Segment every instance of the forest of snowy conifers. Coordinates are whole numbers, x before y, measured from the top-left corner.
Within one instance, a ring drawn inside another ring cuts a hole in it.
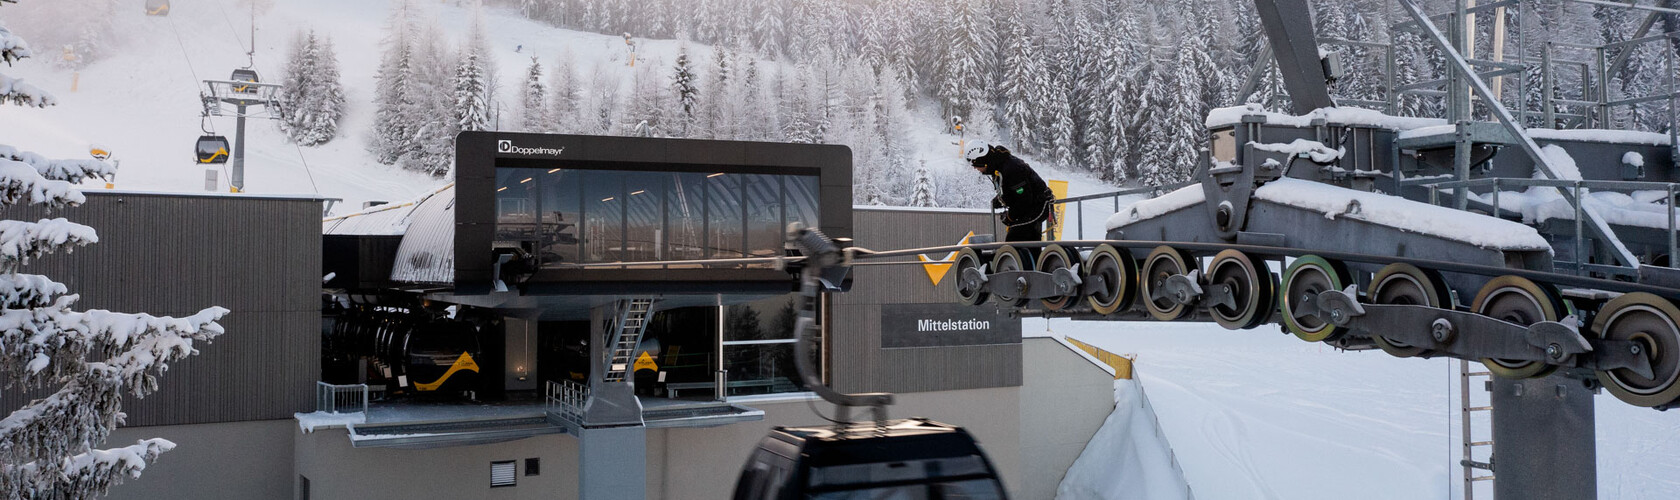
[[[685,68],[668,68],[613,104],[610,96],[571,81],[554,84],[552,94],[562,101],[588,101],[557,106],[553,118],[566,132],[641,133],[665,136],[837,143],[853,147],[858,171],[858,201],[910,205],[919,145],[904,145],[911,116],[961,117],[970,138],[1007,144],[1017,152],[1114,183],[1165,183],[1191,176],[1208,109],[1253,101],[1279,111],[1288,105],[1274,69],[1247,95],[1236,95],[1266,43],[1251,0],[872,0],[868,1],[644,0],[519,0],[523,15],[566,28],[640,37],[685,39],[718,47],[712,54],[691,55]],[[1312,4],[1319,38],[1397,43],[1395,86],[1442,77],[1445,62],[1413,32],[1391,39],[1387,25],[1407,19],[1392,0],[1314,0]],[[1598,44],[1629,39],[1644,16],[1644,12],[1552,0],[1527,0],[1506,19],[1512,34],[1521,22],[1528,36],[1506,42],[1508,60],[1520,52],[1535,60],[1546,41]],[[1342,52],[1348,75],[1333,88],[1338,97],[1382,101],[1387,93],[1381,50],[1327,44],[1323,49]],[[1664,84],[1662,44],[1650,44],[1636,54],[1612,82],[1612,97],[1647,95]],[[1653,131],[1667,127],[1666,109],[1654,104],[1620,111],[1617,122]],[[1407,94],[1399,99],[1396,115],[1439,116],[1441,99]],[[1566,73],[1553,81],[1559,96],[1575,98],[1580,76]],[[1531,64],[1526,102],[1537,110],[1541,87],[1539,69]],[[1480,16],[1479,53],[1489,54],[1493,15]],[[792,64],[788,71],[752,73],[754,58]],[[672,84],[674,74],[698,73],[699,85]],[[1665,17],[1651,33],[1680,29],[1674,15]],[[1445,12],[1453,2],[1424,0],[1426,11]],[[1517,84],[1504,85],[1508,105],[1518,104]],[[572,119],[568,111],[597,119]]]

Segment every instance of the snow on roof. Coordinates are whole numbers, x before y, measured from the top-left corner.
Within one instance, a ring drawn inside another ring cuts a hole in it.
[[[1304,127],[1311,126],[1311,122],[1316,119],[1323,119],[1330,124],[1371,126],[1393,130],[1407,130],[1446,124],[1446,120],[1430,118],[1398,117],[1367,109],[1350,107],[1337,107],[1321,108],[1300,116],[1265,111],[1259,104],[1246,105],[1218,108],[1209,112],[1205,122],[1206,127],[1211,129],[1240,123],[1245,115],[1257,115],[1265,117],[1265,123],[1278,125]]]
[[[366,416],[363,412],[339,413],[316,411],[308,413],[294,413],[294,417],[297,421],[301,431],[306,433],[311,432],[318,428],[329,427],[341,427],[350,424],[361,424],[366,422]]]
[[[401,235],[405,233],[412,220],[411,216],[419,206],[432,197],[447,190],[451,192],[455,183],[451,182],[407,202],[374,206],[347,215],[331,217],[323,219],[323,234],[330,235]]]
[[[1109,218],[1106,225],[1106,229],[1113,230],[1140,221],[1151,219],[1170,212],[1201,203],[1206,199],[1201,184],[1193,184],[1158,197],[1142,200],[1120,210]]]
[[[1323,213],[1328,218],[1344,217],[1488,248],[1511,250],[1549,250],[1551,245],[1530,226],[1497,218],[1408,200],[1390,195],[1352,190],[1328,184],[1285,178],[1269,182],[1254,191],[1253,198]]]
[[[413,209],[406,231],[397,251],[391,277],[393,281],[415,283],[451,283],[454,278],[454,224],[455,192],[451,186],[430,196]]]

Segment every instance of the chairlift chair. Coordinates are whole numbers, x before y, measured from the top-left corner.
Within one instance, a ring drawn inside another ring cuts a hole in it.
[[[169,14],[170,6],[170,2],[167,0],[147,0],[145,6],[147,15],[152,16],[166,16]]]
[[[196,141],[196,157],[198,162],[202,164],[222,164],[228,162],[229,152],[229,142],[225,136],[215,135],[203,135]]]
[[[254,69],[235,69],[228,80],[242,82],[259,83],[260,81],[258,74]],[[243,85],[234,85],[233,90],[240,93],[257,93],[256,86]]]

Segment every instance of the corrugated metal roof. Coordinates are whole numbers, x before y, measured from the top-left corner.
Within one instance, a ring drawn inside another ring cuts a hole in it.
[[[454,222],[455,195],[453,184],[433,194],[413,208],[407,219],[404,236],[398,249],[392,269],[391,279],[398,282],[419,283],[452,283],[454,278]]]
[[[323,234],[330,235],[403,235],[413,220],[412,216],[422,204],[444,191],[453,192],[454,183],[451,182],[433,191],[424,194],[413,200],[404,203],[375,206],[351,214],[323,219]]]

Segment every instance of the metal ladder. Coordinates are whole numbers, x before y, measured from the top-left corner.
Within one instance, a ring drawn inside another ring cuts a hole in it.
[[[633,357],[639,345],[647,323],[651,316],[654,298],[634,298],[619,301],[619,312],[610,331],[610,344],[612,351],[609,368],[604,377],[605,382],[621,382],[625,380],[634,361]]]
[[[1485,406],[1471,406],[1470,388],[1472,377],[1483,377],[1485,392],[1490,391],[1491,380],[1489,371],[1471,371],[1470,361],[1460,359],[1459,363],[1460,385],[1460,413],[1462,458],[1459,462],[1463,469],[1463,500],[1472,500],[1475,481],[1494,481],[1492,458],[1491,453],[1486,462],[1475,461],[1473,452],[1479,447],[1487,447],[1491,449],[1493,443],[1490,430],[1487,440],[1475,442],[1473,428],[1473,415],[1479,412],[1487,412],[1491,415],[1493,408],[1491,401]],[[1489,471],[1487,475],[1475,476],[1477,469]]]

